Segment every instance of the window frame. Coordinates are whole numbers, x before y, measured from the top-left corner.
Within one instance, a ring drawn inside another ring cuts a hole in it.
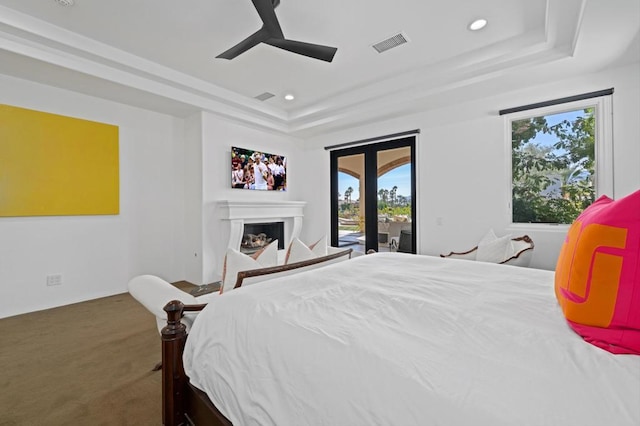
[[[512,139],[512,121],[567,112],[591,107],[595,107],[595,181],[596,199],[604,194],[614,199],[613,129],[613,119],[612,94],[593,98],[561,103],[505,114],[503,119],[504,121],[507,186],[506,197],[507,229],[520,230],[528,229],[538,231],[552,231],[565,232],[571,224],[531,223],[525,223],[513,222],[513,212],[512,208],[513,186],[512,163],[513,156]]]

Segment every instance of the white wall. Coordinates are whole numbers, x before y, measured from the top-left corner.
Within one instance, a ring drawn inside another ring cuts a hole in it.
[[[309,202],[302,238],[312,239],[330,232],[330,199],[329,153],[322,148],[326,146],[419,128],[421,132],[417,142],[417,225],[419,253],[435,255],[473,247],[490,226],[500,233],[529,234],[536,244],[531,267],[554,269],[557,256],[565,234],[565,230],[508,229],[509,221],[507,178],[508,165],[505,146],[504,118],[497,113],[501,109],[614,87],[613,107],[614,111],[614,159],[615,197],[620,197],[640,188],[640,65],[636,63],[625,67],[575,77],[571,79],[504,93],[497,87],[495,96],[445,108],[431,109],[412,115],[328,134],[305,141],[301,155],[306,174],[315,178],[307,181],[308,191],[297,188],[292,194]],[[437,218],[442,218],[442,225],[437,225]]]
[[[202,123],[202,113],[198,113],[185,120],[184,163],[184,197],[185,219],[184,223],[185,249],[182,255],[185,268],[185,280],[193,283],[202,284],[203,258],[202,242],[203,216],[202,201],[203,181],[202,177],[203,167],[203,155],[202,142],[203,138]]]
[[[306,184],[305,176],[299,173],[306,166],[298,160],[297,152],[300,140],[280,134],[250,128],[218,117],[209,113],[203,113],[202,122],[202,208],[203,267],[201,281],[196,283],[209,283],[220,279],[229,236],[227,227],[220,227],[221,219],[215,203],[222,200],[297,201],[301,199],[293,197],[291,191],[251,191],[231,188],[231,146],[288,156],[287,175],[292,178],[288,180],[289,188],[297,188]],[[307,221],[305,217],[303,229]]]
[[[230,189],[230,147],[235,146],[287,155],[290,161],[288,172],[295,175],[297,139],[244,126],[207,113],[198,113],[184,120],[6,76],[0,75],[0,103],[112,124],[119,127],[120,173],[120,214],[112,216],[81,216],[0,218],[0,299],[7,302],[0,318],[126,292],[128,279],[143,272],[157,275],[169,281],[186,280],[198,284],[219,280],[229,234],[223,236],[215,205],[218,200],[293,200],[290,192],[243,191]],[[62,286],[46,287],[46,276],[50,274],[63,274]],[[304,184],[294,180],[293,186]]]
[[[4,301],[0,317],[4,317],[125,292],[129,278],[142,273],[153,273],[171,281],[184,279],[183,250],[183,186],[184,182],[182,141],[184,130],[183,120],[55,88],[0,75],[0,103],[112,124],[119,127],[120,173],[120,214],[111,216],[81,216],[0,218],[0,300]],[[63,285],[46,287],[46,275],[63,274]]]
[[[503,119],[496,114],[500,109],[614,86],[614,151],[615,197],[619,197],[640,188],[640,65],[635,65],[586,75],[450,107],[426,110],[420,113],[330,134],[305,141],[244,126],[203,112],[185,120],[10,77],[0,75],[0,103],[113,124],[120,128],[120,215],[112,216],[0,218],[0,299],[6,302],[0,318],[124,292],[129,277],[148,272],[172,281],[187,279],[198,284],[219,280],[228,235],[222,235],[215,203],[220,200],[307,200],[301,239],[311,241],[330,232],[329,199],[329,155],[323,146],[416,128],[423,130],[417,141],[418,170],[418,252],[431,255],[472,246],[491,226],[499,233],[509,232],[505,176],[507,168]],[[289,190],[285,193],[232,190],[230,186],[230,146],[237,146],[288,155]],[[537,242],[532,266],[552,269],[565,232],[525,230]],[[46,287],[46,274],[63,274],[62,286]],[[435,220],[444,218],[440,227]]]

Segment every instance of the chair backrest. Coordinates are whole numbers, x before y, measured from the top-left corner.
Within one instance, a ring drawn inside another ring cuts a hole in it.
[[[500,263],[505,264],[517,266],[522,266],[527,267],[530,263],[533,256],[533,250],[535,246],[532,240],[528,235],[524,235],[524,236],[511,239],[512,245],[514,250],[512,255]]]
[[[510,255],[508,255],[501,261],[496,263],[528,267],[533,256],[534,243],[528,235],[524,235],[524,236],[511,239],[513,249]],[[471,249],[463,252],[451,252],[446,255],[440,253],[440,257],[449,258],[471,260],[476,260],[476,255],[478,250],[478,246],[476,246]]]
[[[401,230],[400,233],[397,252],[413,253],[412,234],[412,230]]]

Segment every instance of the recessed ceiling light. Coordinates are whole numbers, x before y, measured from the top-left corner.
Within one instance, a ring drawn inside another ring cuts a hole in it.
[[[473,22],[469,24],[468,29],[472,31],[476,31],[481,29],[485,27],[487,24],[487,20],[485,19],[478,19],[473,21]]]
[[[295,99],[295,96],[291,94],[287,94],[284,96],[285,100],[286,100],[290,101]]]
[[[53,0],[59,5],[67,7],[75,5],[74,4],[74,0]]]

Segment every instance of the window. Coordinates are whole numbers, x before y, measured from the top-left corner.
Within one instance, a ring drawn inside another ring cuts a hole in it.
[[[510,170],[510,212],[512,224],[569,224],[589,205],[599,196],[605,194],[612,197],[613,181],[612,152],[611,95],[571,102],[565,102],[507,115],[507,133],[511,142],[509,146]]]

